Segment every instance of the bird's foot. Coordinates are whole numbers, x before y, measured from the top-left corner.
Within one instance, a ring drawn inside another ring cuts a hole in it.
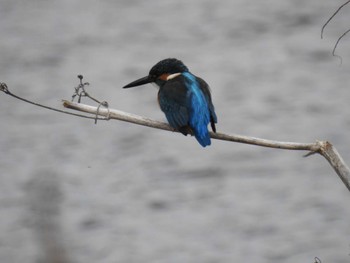
[[[191,128],[187,126],[183,126],[183,127],[178,128],[179,132],[180,132],[184,135],[187,136],[189,133],[192,137],[193,136],[193,132]]]

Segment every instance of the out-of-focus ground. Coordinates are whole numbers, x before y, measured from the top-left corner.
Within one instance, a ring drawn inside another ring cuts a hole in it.
[[[16,100],[2,93],[0,97],[1,136],[0,141],[0,262],[175,262],[261,262],[277,263],[313,262],[315,255],[325,262],[339,263],[350,262],[350,216],[349,193],[327,162],[320,156],[301,157],[305,152],[282,151],[213,140],[211,147],[201,148],[194,138],[116,121],[100,122],[95,126],[92,121],[52,112]],[[343,65],[330,54],[336,39],[350,27],[350,6],[343,9],[325,30],[324,39],[320,39],[320,31],[323,24],[344,1],[294,0],[242,1],[146,1],[134,0],[112,1],[23,1],[2,0],[0,4],[0,82],[6,82],[12,92],[31,100],[61,108],[61,99],[70,99],[79,73],[91,84],[88,89],[92,96],[109,101],[110,107],[160,120],[166,120],[156,101],[156,91],[150,85],[123,91],[122,86],[137,78],[144,76],[155,63],[166,57],[175,57],[183,60],[193,73],[202,77],[210,84],[219,121],[218,131],[286,141],[312,142],[318,139],[331,141],[350,164],[350,86],[350,58],[349,37],[344,37],[336,52],[343,57]]]

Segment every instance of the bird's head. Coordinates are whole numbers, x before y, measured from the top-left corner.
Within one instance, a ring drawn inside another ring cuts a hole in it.
[[[159,86],[161,86],[168,80],[184,72],[188,72],[189,71],[187,67],[183,64],[183,62],[175,58],[170,58],[162,60],[152,67],[150,71],[148,76],[141,78],[130,83],[123,87],[124,88],[129,88],[138,86],[143,85],[149,83],[155,83]]]

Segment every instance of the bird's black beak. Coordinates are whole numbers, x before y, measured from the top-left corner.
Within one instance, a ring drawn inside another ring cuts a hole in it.
[[[138,86],[153,82],[153,81],[150,76],[146,76],[146,77],[141,78],[130,83],[123,87],[124,88],[129,88]]]

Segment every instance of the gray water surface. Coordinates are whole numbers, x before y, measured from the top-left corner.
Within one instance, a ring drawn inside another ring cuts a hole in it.
[[[349,193],[327,162],[320,156],[302,157],[305,152],[284,151],[213,140],[211,147],[203,148],[193,138],[116,121],[97,122],[56,113],[21,102],[1,93],[0,98],[1,135],[0,140],[0,262],[18,262],[209,262],[312,263],[316,255],[325,263],[350,263],[350,219]],[[0,4],[0,82],[6,82],[13,93],[43,104],[61,108],[61,99],[70,99],[78,83],[77,74],[83,74],[91,95],[109,102],[110,107],[163,121],[165,117],[157,105],[156,90],[150,85],[128,90],[120,89],[124,85],[147,74],[152,65],[164,58],[175,57],[183,60],[193,73],[204,78],[211,85],[213,99],[218,117],[218,131],[284,141],[309,142],[328,140],[333,143],[346,161],[350,162],[349,110],[350,92],[350,59],[349,38],[344,38],[336,51],[344,59],[342,64],[330,54],[336,39],[350,27],[349,7],[345,7],[325,29],[324,39],[320,39],[320,31],[323,24],[344,1],[295,0],[209,1],[205,0],[149,1],[132,0],[116,1],[78,1],[2,0]]]

